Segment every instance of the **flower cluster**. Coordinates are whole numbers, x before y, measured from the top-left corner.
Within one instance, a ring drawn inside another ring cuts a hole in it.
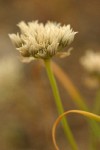
[[[47,59],[52,57],[53,56],[57,54],[59,55],[59,52],[62,54],[64,54],[60,52],[60,51],[68,45],[73,41],[74,37],[77,32],[74,32],[70,27],[70,25],[67,25],[61,26],[60,23],[57,23],[48,21],[46,24],[40,23],[37,21],[28,22],[27,24],[23,21],[19,23],[18,26],[20,29],[20,35],[19,33],[15,34],[9,34],[9,36],[12,41],[16,47],[16,48],[24,58],[32,59],[37,58]],[[66,52],[66,54],[69,54],[69,52]]]

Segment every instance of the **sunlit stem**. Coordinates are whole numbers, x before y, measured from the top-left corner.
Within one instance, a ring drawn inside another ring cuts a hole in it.
[[[52,65],[53,71],[55,75],[61,83],[65,89],[71,97],[73,101],[78,107],[80,109],[87,110],[88,111],[87,105],[85,104],[85,100],[83,98],[80,94],[78,90],[74,85],[68,76],[67,73],[66,73],[62,70],[60,66],[59,66],[54,62],[52,60]]]
[[[81,110],[89,111],[89,109],[85,102],[85,101],[76,87],[71,81],[67,74],[64,73],[64,72],[56,63],[52,62],[52,65],[53,71],[55,75],[61,83],[72,98],[73,102],[78,106],[78,109],[83,109]],[[92,131],[93,131],[93,136],[95,136],[95,138],[99,138],[100,140],[100,126],[93,120],[88,120],[89,123]]]
[[[96,95],[96,96],[93,107],[93,112],[97,114],[99,114],[100,112],[100,88],[99,90]]]
[[[64,113],[64,111],[61,99],[59,93],[57,85],[55,80],[51,66],[51,62],[49,59],[44,61],[45,63],[45,65],[47,73],[51,86],[55,100],[55,101],[59,115],[62,115],[60,114]],[[73,135],[70,129],[66,119],[64,116],[62,119],[62,125],[66,136],[73,150],[78,150],[78,148],[73,136]]]

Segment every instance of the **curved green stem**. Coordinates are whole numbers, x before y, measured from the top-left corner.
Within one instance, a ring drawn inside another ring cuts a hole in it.
[[[89,112],[78,110],[71,110],[67,111],[60,115],[56,120],[53,126],[52,131],[52,137],[54,145],[56,150],[59,150],[59,148],[57,144],[55,136],[56,134],[56,130],[57,126],[60,121],[64,116],[69,114],[72,113],[80,114],[91,119],[93,119],[100,122],[100,116],[94,114]]]
[[[52,88],[53,93],[55,100],[56,105],[58,110],[59,115],[62,115],[60,114],[64,113],[63,105],[62,104],[58,89],[56,82],[54,77],[53,72],[51,68],[50,60],[49,59],[44,61],[45,63],[45,65],[48,77]],[[73,136],[73,135],[70,129],[66,119],[64,116],[62,120],[62,125],[66,136],[73,150],[78,150],[78,148]]]

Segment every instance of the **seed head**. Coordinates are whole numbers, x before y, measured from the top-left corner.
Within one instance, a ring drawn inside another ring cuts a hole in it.
[[[45,59],[51,58],[53,56],[60,53],[62,55],[69,55],[69,52],[66,52],[66,54],[62,52],[61,51],[61,50],[71,43],[74,39],[74,37],[77,32],[75,32],[71,29],[70,25],[65,25],[61,26],[60,23],[52,22],[48,21],[46,24],[40,23],[37,21],[28,22],[27,24],[23,21],[19,23],[18,26],[20,30],[20,35],[19,33],[15,34],[9,34],[10,39],[11,39],[14,44],[16,48],[20,53],[22,57],[26,58],[30,59],[29,60],[38,58]]]

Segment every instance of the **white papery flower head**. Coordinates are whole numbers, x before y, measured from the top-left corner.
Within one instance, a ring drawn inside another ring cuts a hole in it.
[[[100,75],[100,52],[93,52],[92,50],[88,50],[85,55],[86,56],[84,56],[80,59],[81,63],[86,70],[91,73],[99,73]]]
[[[19,23],[18,26],[20,29],[20,35],[19,33],[15,34],[9,34],[9,36],[12,41],[16,47],[16,48],[20,53],[22,57],[27,58],[29,60],[37,58],[47,59],[50,58],[55,55],[60,53],[62,55],[69,55],[69,51],[68,54],[66,51],[66,54],[61,52],[60,51],[68,45],[74,40],[74,37],[77,32],[75,32],[71,29],[70,25],[65,25],[61,26],[60,23],[57,23],[48,21],[46,24],[40,23],[37,21],[28,22],[27,24],[23,21]]]

